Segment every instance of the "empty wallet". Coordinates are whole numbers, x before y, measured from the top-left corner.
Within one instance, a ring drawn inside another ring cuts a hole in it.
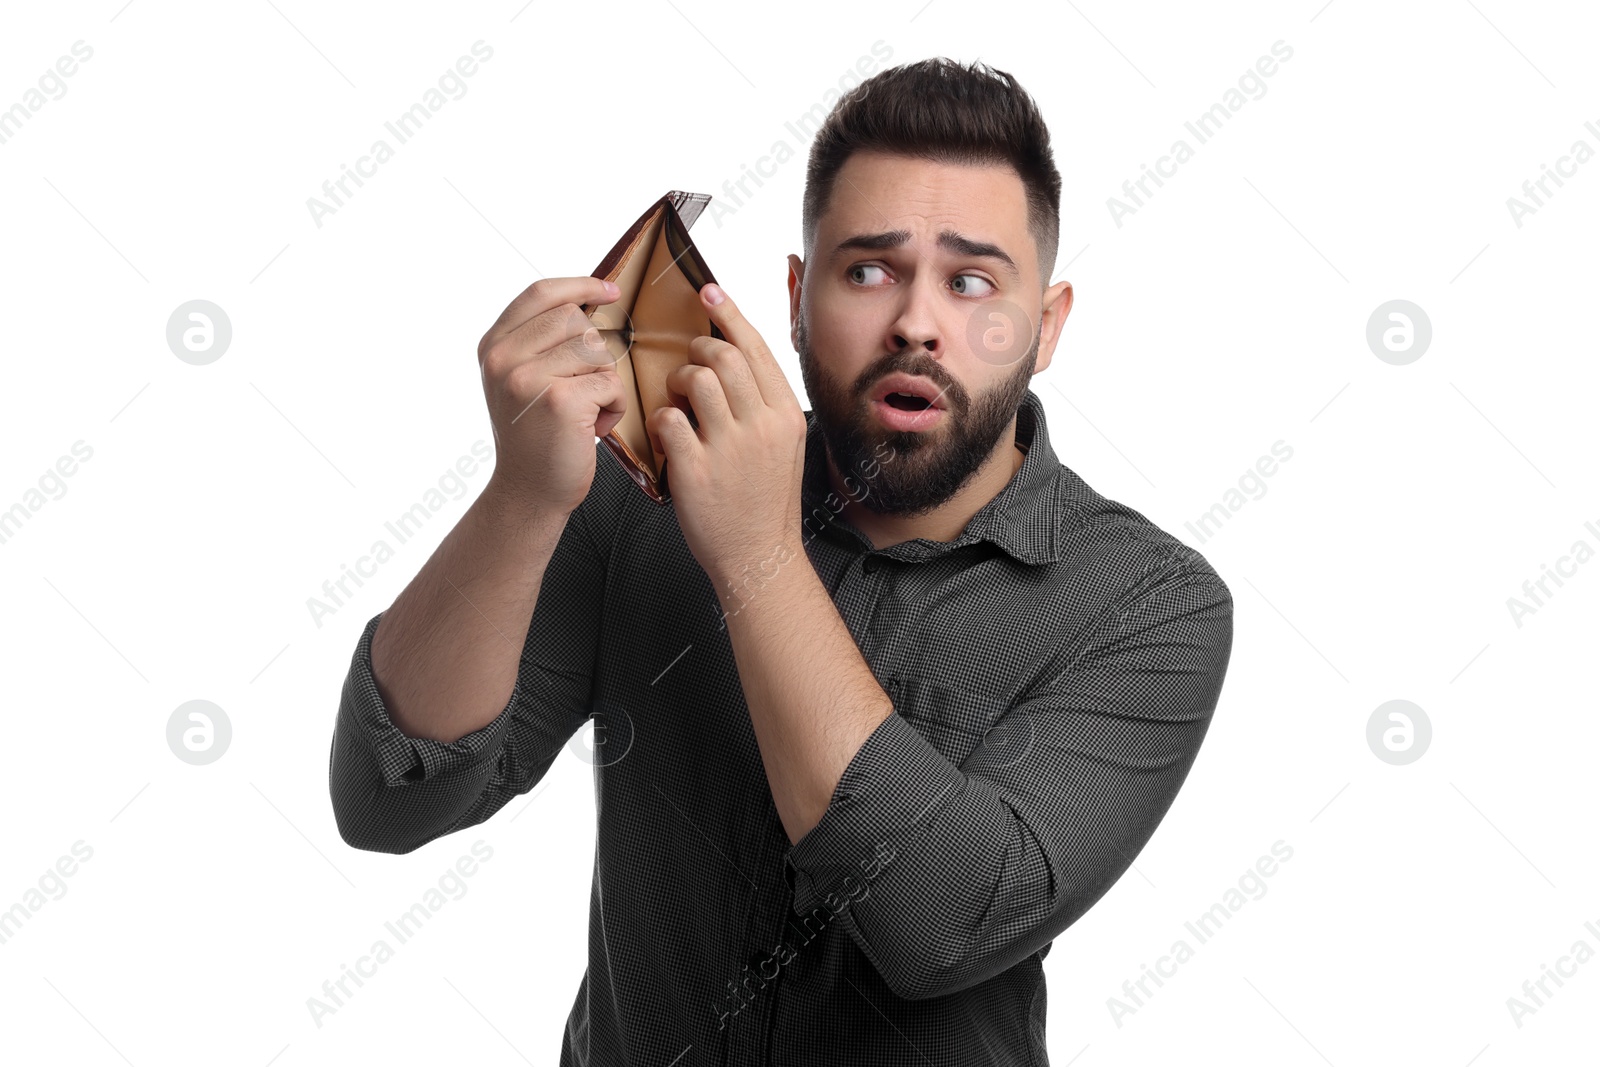
[[[670,499],[666,456],[654,449],[644,420],[659,407],[675,403],[665,388],[666,377],[674,368],[691,362],[687,346],[696,335],[724,338],[700,303],[699,290],[714,278],[687,233],[710,199],[710,195],[671,190],[647,209],[622,235],[593,272],[592,276],[613,281],[621,291],[615,302],[580,307],[600,332],[628,394],[626,415],[601,439],[639,487],[654,502],[665,505]],[[686,401],[676,404],[695,423]]]

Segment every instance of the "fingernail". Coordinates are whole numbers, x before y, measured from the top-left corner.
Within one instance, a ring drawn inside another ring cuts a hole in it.
[[[620,290],[616,283],[607,279],[603,285],[608,295],[613,297],[619,294]]]
[[[702,291],[708,304],[714,306],[722,303],[725,298],[723,291],[714,283],[708,283]]]

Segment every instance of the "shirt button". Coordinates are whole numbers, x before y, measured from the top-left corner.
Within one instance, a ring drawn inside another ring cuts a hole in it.
[[[873,573],[881,566],[882,558],[869,555],[864,558],[862,565],[864,573]]]

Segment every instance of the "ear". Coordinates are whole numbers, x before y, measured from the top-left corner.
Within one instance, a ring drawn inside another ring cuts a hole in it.
[[[1067,316],[1072,308],[1074,292],[1070,281],[1064,280],[1051,285],[1044,293],[1042,300],[1043,308],[1039,349],[1033,373],[1043,371],[1049,364]]]
[[[804,262],[797,256],[791,253],[787,258],[789,269],[787,280],[790,302],[791,330],[791,343],[798,351],[798,325]]]

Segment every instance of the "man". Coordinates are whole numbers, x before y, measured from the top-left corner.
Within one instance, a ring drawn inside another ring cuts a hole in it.
[[[668,459],[671,505],[649,502],[597,441],[626,410],[620,379],[595,353],[577,305],[616,299],[616,289],[594,278],[542,279],[517,298],[483,339],[479,356],[497,443],[496,470],[479,498],[391,608],[367,623],[346,678],[330,759],[331,796],[342,837],[355,848],[401,853],[484,820],[537,783],[587,717],[596,718],[597,845],[589,914],[590,958],[563,1036],[561,1064],[1046,1064],[1043,960],[1052,940],[1113,885],[1154,831],[1191,767],[1217,701],[1232,645],[1232,597],[1205,560],[1133,510],[1099,495],[1055,457],[1030,377],[1048,366],[1073,299],[1070,283],[1045,284],[1056,258],[1060,181],[1038,109],[1008,73],[934,59],[883,71],[841,99],[811,148],[804,207],[804,258],[788,257],[792,339],[813,409],[805,412],[761,336],[714,284],[700,294],[725,340],[701,337],[669,382],[676,403],[649,413],[645,425]]]

